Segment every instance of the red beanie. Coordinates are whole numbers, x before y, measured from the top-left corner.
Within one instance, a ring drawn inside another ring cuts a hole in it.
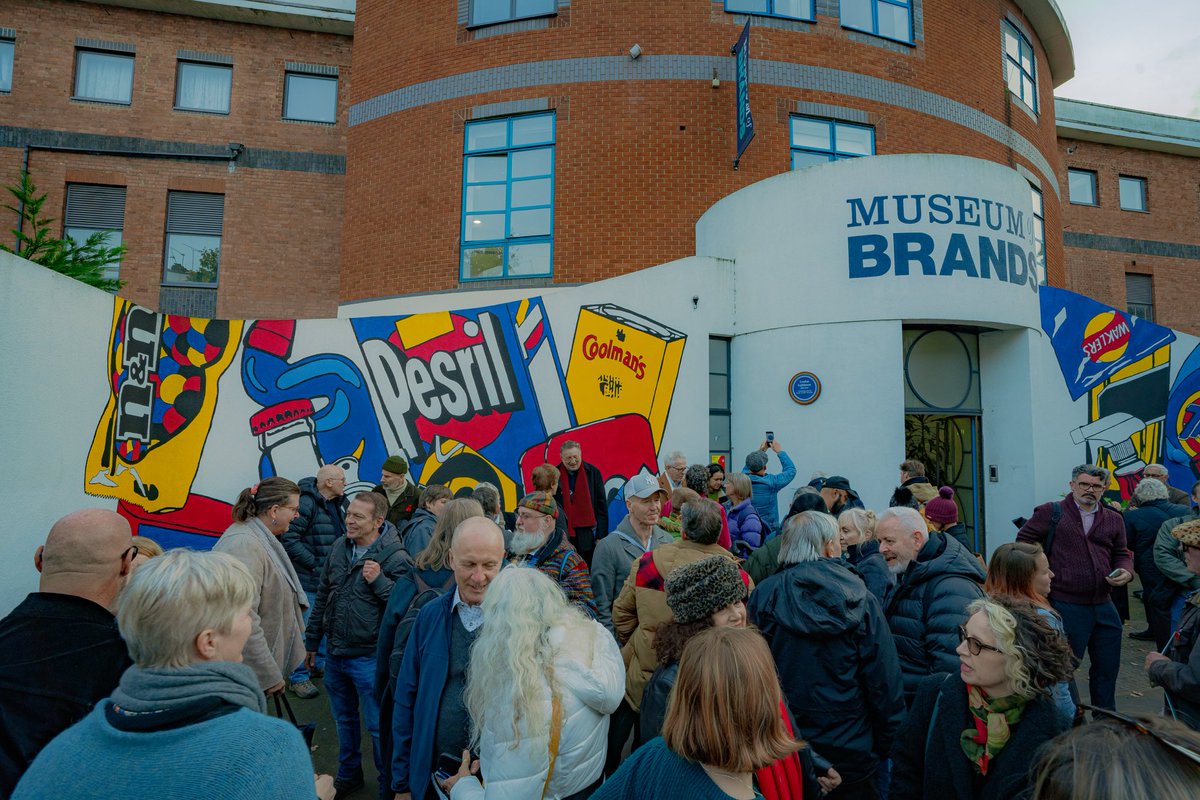
[[[953,524],[958,522],[958,509],[954,497],[954,489],[948,486],[942,486],[938,491],[938,497],[932,498],[925,504],[924,513],[927,520],[933,523],[942,524]]]

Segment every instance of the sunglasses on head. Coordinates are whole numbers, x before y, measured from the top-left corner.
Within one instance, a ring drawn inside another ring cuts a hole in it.
[[[1142,734],[1149,735],[1172,750],[1195,763],[1200,765],[1200,754],[1192,746],[1184,744],[1173,738],[1169,733],[1165,733],[1145,724],[1135,718],[1127,716],[1118,712],[1081,703],[1080,707],[1092,712],[1094,716],[1098,714],[1125,724]]]

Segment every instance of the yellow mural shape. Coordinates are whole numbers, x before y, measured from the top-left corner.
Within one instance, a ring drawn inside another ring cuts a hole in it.
[[[110,339],[109,396],[87,456],[85,471],[85,491],[92,495],[123,500],[154,512],[175,510],[186,504],[215,411],[219,378],[232,363],[242,336],[243,321],[170,318],[116,297]],[[174,345],[168,347],[163,339],[170,338]]]
[[[610,304],[583,307],[580,311],[567,372],[566,382],[579,425],[628,413],[645,415],[650,424],[656,448],[660,447],[675,385],[681,364],[685,335],[638,314]]]
[[[446,311],[417,314],[398,320],[395,324],[403,348],[411,348],[453,331],[455,326],[450,312]]]

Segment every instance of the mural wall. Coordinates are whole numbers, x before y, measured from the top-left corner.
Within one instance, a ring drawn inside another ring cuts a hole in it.
[[[1078,425],[1069,431],[1072,444],[1081,447],[1080,461],[1090,461],[1112,471],[1108,497],[1128,501],[1147,464],[1160,462],[1168,468],[1171,484],[1188,491],[1200,476],[1200,352],[1195,338],[1147,321],[1066,290],[1044,287],[1041,294],[1042,328],[1048,336],[1067,389],[1081,412]]]
[[[573,330],[554,332],[541,297],[472,309],[339,320],[220,321],[161,315],[117,298],[108,345],[108,399],[98,415],[81,487],[90,495],[114,499],[136,530],[167,545],[208,546],[229,525],[232,500],[241,488],[267,476],[308,477],[324,464],[336,464],[346,470],[348,495],[372,488],[389,453],[405,455],[415,483],[443,483],[456,492],[484,480],[498,485],[510,509],[527,489],[533,468],[547,461],[557,463],[561,442],[575,439],[606,480],[614,521],[625,515],[620,492],[626,479],[644,467],[655,471],[685,348],[686,334],[630,310],[609,304],[579,306]],[[564,364],[555,333],[571,338]]]

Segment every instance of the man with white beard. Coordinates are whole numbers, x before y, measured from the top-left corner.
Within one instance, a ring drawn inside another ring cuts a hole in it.
[[[519,502],[516,512],[516,526],[509,543],[510,561],[514,564],[536,568],[556,582],[563,590],[569,601],[577,605],[594,619],[597,613],[588,566],[582,557],[560,531],[556,531],[557,503],[551,494],[539,491],[528,494]]]

